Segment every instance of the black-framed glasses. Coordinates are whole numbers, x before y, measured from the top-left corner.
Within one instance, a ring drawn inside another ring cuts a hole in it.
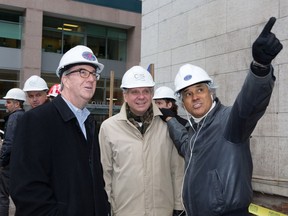
[[[67,73],[66,75],[68,75],[74,73],[79,72],[80,77],[84,78],[88,78],[90,75],[91,74],[95,80],[99,80],[100,78],[100,74],[95,71],[93,72],[91,72],[85,69],[81,68],[74,70]]]

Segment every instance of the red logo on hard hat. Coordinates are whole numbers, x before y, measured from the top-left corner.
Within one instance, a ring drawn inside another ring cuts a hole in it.
[[[91,61],[95,61],[96,59],[95,55],[93,53],[89,52],[83,52],[82,55],[84,59]]]

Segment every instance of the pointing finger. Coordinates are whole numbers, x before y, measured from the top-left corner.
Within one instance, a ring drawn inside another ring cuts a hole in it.
[[[270,32],[272,28],[276,21],[276,18],[275,17],[271,17],[265,26],[260,35],[261,36],[267,36]]]

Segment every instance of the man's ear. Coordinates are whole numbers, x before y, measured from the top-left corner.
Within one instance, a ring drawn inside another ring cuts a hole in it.
[[[125,93],[123,93],[123,96],[124,102],[127,102],[127,98],[126,100],[127,97],[127,94]]]
[[[170,109],[172,106],[172,102],[169,101],[167,104],[167,107]]]
[[[61,81],[61,86],[65,86],[65,88],[69,88],[69,83],[66,81],[68,81],[68,77],[66,76],[62,76]]]

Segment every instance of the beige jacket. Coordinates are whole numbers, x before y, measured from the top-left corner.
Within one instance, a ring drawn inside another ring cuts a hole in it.
[[[108,197],[111,204],[113,216],[171,216],[174,209],[179,210],[183,209],[181,199],[181,191],[184,169],[184,159],[180,157],[169,136],[166,123],[162,121],[159,115],[163,115],[153,102],[153,110],[154,116],[151,124],[148,128],[143,137],[136,127],[127,120],[126,113],[126,103],[124,103],[119,113],[104,121],[101,126],[99,135],[101,152],[101,159],[104,171],[104,176]]]

